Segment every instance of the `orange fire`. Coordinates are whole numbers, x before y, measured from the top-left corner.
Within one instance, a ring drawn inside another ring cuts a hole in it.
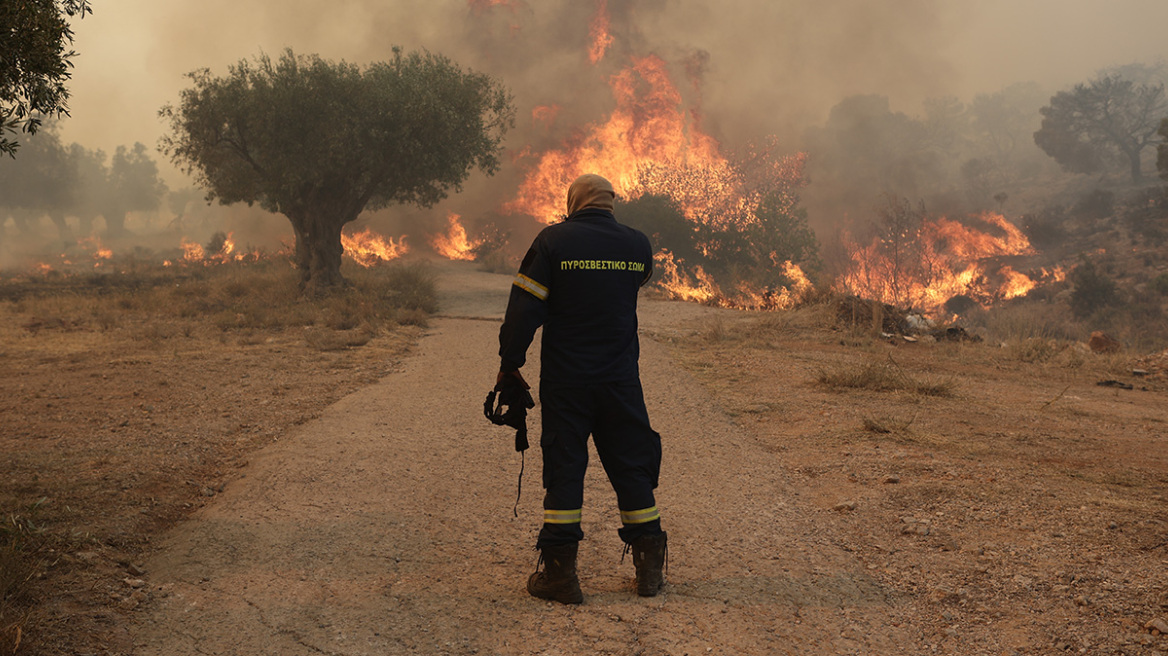
[[[360,265],[367,268],[378,264],[396,259],[407,253],[409,249],[403,236],[395,242],[393,238],[385,238],[367,228],[359,232],[351,234],[342,233],[341,238],[342,246],[345,253]]]
[[[482,244],[482,240],[470,240],[466,231],[461,224],[459,214],[450,213],[448,217],[449,227],[447,233],[435,235],[431,238],[430,243],[434,250],[440,255],[451,260],[473,260],[475,256],[474,250]]]
[[[687,273],[670,252],[663,250],[655,256],[657,285],[671,299],[713,305],[721,307],[754,310],[773,310],[793,308],[806,299],[815,288],[799,266],[789,261],[782,262],[779,266],[791,284],[774,288],[765,288],[745,284],[729,293],[724,292],[715,281],[700,265],[692,267],[692,273]]]
[[[1031,255],[1035,252],[1026,236],[1000,214],[988,212],[971,218],[981,223],[984,229],[945,218],[926,219],[915,234],[876,240],[865,246],[846,239],[851,261],[848,271],[840,278],[843,291],[933,315],[945,314],[944,303],[956,296],[966,296],[983,305],[1025,295],[1041,282],[1060,280],[1059,273],[1045,271],[1029,275],[994,260],[1006,256]]]
[[[94,259],[94,268],[100,268],[105,260],[110,260],[113,255],[112,250],[104,246],[98,237],[93,236],[84,238],[78,240],[78,245],[91,252]]]
[[[607,0],[597,0],[597,7],[596,12],[590,24],[590,30],[591,44],[589,50],[589,60],[594,65],[599,63],[603,58],[608,47],[615,41],[609,32],[610,24],[610,19],[607,6]]]
[[[181,247],[184,252],[183,260],[192,263],[202,263],[205,258],[205,251],[201,244],[190,241],[184,237],[181,241]]]
[[[730,171],[729,162],[718,153],[717,143],[700,130],[683,106],[681,94],[670,78],[663,60],[654,55],[634,60],[632,65],[611,78],[610,83],[617,107],[605,123],[587,126],[560,149],[545,152],[532,170],[528,172],[516,198],[505,205],[506,212],[528,214],[549,225],[560,219],[564,209],[564,193],[572,181],[581,174],[591,172],[601,173],[613,183],[618,195],[630,198],[661,191],[643,179],[647,170]]]
[[[718,142],[701,131],[696,108],[687,108],[662,59],[652,56],[634,59],[631,65],[609,79],[616,107],[606,121],[585,126],[558,149],[544,152],[527,174],[515,198],[504,206],[504,211],[527,214],[549,224],[562,219],[565,190],[576,177],[587,172],[601,173],[612,182],[619,197],[635,199],[644,195],[662,195],[671,198],[690,222],[706,228],[709,235],[740,230],[760,222],[756,212],[764,196],[797,204],[796,190],[804,184],[802,171],[806,155],[777,156],[773,141],[746,152],[742,167],[736,166],[720,153]],[[658,267],[665,272],[658,284],[672,298],[737,307],[764,308],[787,307],[806,291],[783,288],[738,289],[726,294],[704,268],[676,260],[670,252],[658,253]],[[712,257],[718,245],[712,242],[695,244],[704,257]],[[607,21],[607,6],[602,2],[599,7]]]

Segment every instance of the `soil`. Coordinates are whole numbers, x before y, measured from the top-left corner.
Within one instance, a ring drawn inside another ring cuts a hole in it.
[[[441,267],[442,312],[421,335],[381,336],[360,349],[318,353],[296,340],[166,346],[152,356],[119,357],[117,347],[61,349],[67,332],[40,333],[38,350],[4,348],[4,450],[27,489],[5,492],[28,500],[70,480],[82,488],[69,498],[83,517],[102,504],[89,540],[80,537],[46,574],[64,593],[42,599],[40,629],[17,653],[114,654],[795,654],[1168,654],[1168,638],[1151,622],[1168,620],[1168,410],[1164,382],[1131,375],[1135,357],[1070,350],[1045,358],[993,343],[913,343],[837,329],[824,310],[760,315],[647,298],[642,301],[642,374],[649,410],[666,452],[658,497],[669,539],[668,585],[658,598],[637,598],[631,590],[632,563],[622,559],[614,497],[599,465],[589,471],[580,560],[584,604],[574,607],[531,599],[522,588],[537,559],[532,547],[541,516],[538,446],[521,462],[509,430],[492,426],[481,416],[482,399],[495,377],[496,336],[511,279],[452,262]],[[877,363],[904,379],[937,384],[891,389],[830,387],[819,380]],[[54,500],[42,509],[58,522],[69,514]],[[539,349],[533,347],[526,377],[536,379]],[[522,463],[523,489],[516,507],[516,484]],[[5,345],[23,329],[6,326]],[[1100,386],[1107,379],[1133,387]]]

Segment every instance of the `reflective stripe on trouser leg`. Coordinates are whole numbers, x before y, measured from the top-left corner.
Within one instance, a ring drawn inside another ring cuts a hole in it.
[[[630,511],[621,511],[621,519],[623,524],[642,524],[660,519],[660,512],[656,506],[643,509]]]
[[[582,519],[582,509],[568,510],[562,510],[544,509],[544,524],[579,524]]]

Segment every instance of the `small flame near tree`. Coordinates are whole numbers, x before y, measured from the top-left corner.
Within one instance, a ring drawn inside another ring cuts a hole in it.
[[[386,238],[367,227],[361,231],[349,234],[342,233],[341,240],[344,252],[358,264],[367,268],[397,259],[410,251],[404,235],[395,241],[392,237]]]
[[[467,261],[474,260],[476,256],[476,250],[483,244],[483,240],[479,239],[473,240],[469,238],[466,230],[462,225],[458,214],[450,213],[448,217],[448,229],[446,233],[435,235],[431,238],[430,243],[436,253],[448,259]]]

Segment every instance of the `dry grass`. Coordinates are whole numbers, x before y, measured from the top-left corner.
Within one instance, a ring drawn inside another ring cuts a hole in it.
[[[366,270],[345,267],[349,285],[313,299],[301,296],[295,272],[284,261],[251,264],[172,268],[136,266],[127,273],[0,277],[0,302],[7,321],[2,375],[12,402],[0,410],[5,419],[11,467],[0,479],[0,654],[33,653],[46,645],[48,626],[65,626],[44,605],[65,596],[91,594],[81,562],[54,563],[64,554],[74,554],[87,539],[105,550],[134,539],[140,527],[170,521],[194,505],[186,481],[213,475],[225,459],[260,445],[284,426],[303,421],[332,397],[372,380],[369,375],[418,334],[411,326],[423,326],[436,306],[435,276],[427,266],[386,266]],[[159,458],[162,451],[173,457],[172,469],[142,468],[140,458]],[[107,476],[124,490],[115,503],[94,491],[109,484]],[[137,479],[153,480],[148,503],[132,494],[146,488]],[[29,507],[29,495],[52,499],[44,508]],[[359,347],[373,351],[367,355],[335,353]],[[77,526],[95,530],[93,538],[78,537]],[[203,404],[184,403],[191,393],[202,394]],[[149,517],[140,513],[136,503],[152,509]]]
[[[916,378],[891,361],[871,361],[857,365],[846,365],[838,367],[833,370],[821,372],[817,379],[818,383],[835,391],[858,389],[882,392],[891,391],[904,391],[923,396],[947,397],[952,395],[955,387],[954,382],[950,379]]]
[[[347,271],[349,284],[315,298],[306,298],[300,291],[295,273],[278,262],[191,268],[173,271],[161,268],[145,272],[0,281],[0,298],[12,299],[16,313],[30,316],[25,327],[32,333],[45,328],[108,331],[116,327],[139,325],[142,339],[160,345],[174,338],[210,328],[221,332],[276,331],[307,327],[372,335],[398,325],[424,325],[429,314],[436,310],[434,274],[424,265],[392,266]],[[321,339],[319,329],[314,337],[328,349],[335,348],[336,338]],[[343,338],[352,346],[364,344],[351,335]]]

